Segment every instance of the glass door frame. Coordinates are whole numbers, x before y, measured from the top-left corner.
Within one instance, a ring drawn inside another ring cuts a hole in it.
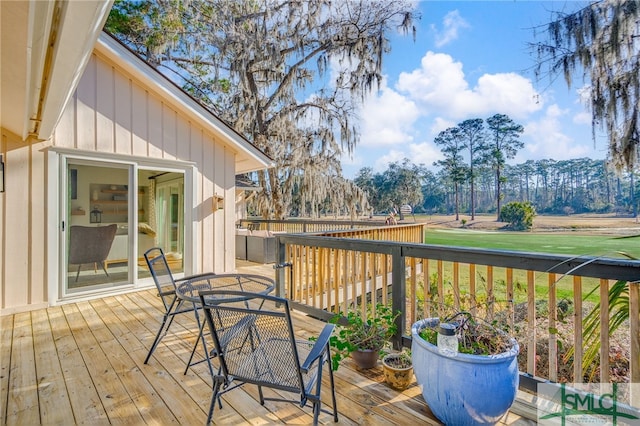
[[[70,166],[75,165],[94,167],[100,167],[127,170],[128,175],[127,184],[131,189],[137,188],[136,163],[128,161],[118,161],[81,157],[63,156],[60,177],[60,231],[59,235],[60,277],[59,294],[62,299],[75,297],[79,295],[87,295],[98,293],[111,292],[124,289],[130,289],[135,286],[133,274],[136,269],[134,259],[135,254],[133,248],[137,248],[137,232],[131,232],[132,229],[137,229],[137,217],[132,213],[137,211],[138,198],[136,192],[132,190],[128,192],[127,219],[127,261],[128,267],[126,281],[95,285],[82,288],[70,289],[69,282],[67,252],[68,248],[67,243],[70,227],[69,219],[71,216],[70,205],[67,201],[67,192],[69,183],[67,177]]]
[[[54,305],[65,300],[87,299],[97,295],[122,293],[128,291],[150,287],[154,285],[151,278],[138,278],[137,252],[138,242],[138,232],[130,233],[128,254],[130,267],[128,283],[114,287],[81,291],[68,291],[65,277],[67,269],[66,237],[68,233],[67,219],[71,213],[67,202],[68,180],[68,163],[102,163],[108,167],[109,163],[116,165],[120,168],[129,167],[129,188],[138,188],[138,173],[140,169],[150,169],[184,174],[184,274],[176,274],[176,278],[193,272],[196,264],[195,254],[195,244],[198,226],[194,219],[194,202],[197,192],[195,163],[175,160],[170,160],[106,153],[82,151],[72,149],[52,147],[48,149],[47,164],[47,203],[48,209],[46,229],[47,237],[47,274],[49,303]],[[138,220],[138,198],[137,191],[129,191],[129,226],[137,230]]]

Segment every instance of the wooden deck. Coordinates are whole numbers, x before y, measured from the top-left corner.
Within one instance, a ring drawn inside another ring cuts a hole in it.
[[[210,377],[205,364],[195,365],[184,376],[183,371],[196,335],[195,320],[190,314],[178,316],[147,366],[143,362],[162,318],[161,303],[153,289],[1,317],[1,336],[0,417],[3,424],[18,425],[51,424],[61,425],[82,424],[204,424],[211,393]],[[363,373],[356,370],[350,360],[346,360],[335,374],[340,425],[358,425],[437,424],[425,403],[416,384],[403,392],[394,391],[384,384],[381,367]],[[246,386],[224,395],[222,409],[216,408],[215,424],[310,424],[312,420],[310,408],[302,408],[294,404],[267,402],[265,406],[260,406],[256,387]],[[320,322],[295,312],[294,325],[303,339],[317,334],[322,326]],[[535,424],[509,413],[502,424]],[[319,419],[321,424],[333,424],[331,415],[323,413]]]

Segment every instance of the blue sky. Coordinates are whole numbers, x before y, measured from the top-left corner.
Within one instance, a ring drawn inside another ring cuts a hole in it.
[[[433,140],[439,132],[470,118],[487,118],[496,113],[505,113],[526,129],[521,138],[525,145],[511,164],[546,158],[557,160],[585,157],[601,159],[606,157],[606,143],[601,136],[593,146],[590,115],[579,95],[584,81],[577,75],[570,90],[562,77],[551,83],[548,79],[537,82],[533,72],[535,58],[526,44],[535,40],[534,29],[552,20],[552,11],[575,11],[585,3],[575,1],[423,1],[417,4],[423,18],[416,23],[418,30],[415,42],[410,36],[392,36],[392,52],[385,57],[385,81],[380,91],[371,95],[363,107],[360,117],[361,141],[351,156],[345,155],[342,160],[344,177],[353,178],[362,167],[372,167],[376,173],[386,170],[388,163],[408,158],[415,164],[423,164],[434,171],[433,163],[442,157]]]

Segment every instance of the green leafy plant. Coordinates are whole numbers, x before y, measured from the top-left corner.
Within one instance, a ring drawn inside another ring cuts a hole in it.
[[[384,363],[394,368],[402,369],[411,367],[412,365],[411,351],[407,350],[402,350],[404,351],[391,353],[386,355],[384,359]]]
[[[586,315],[582,321],[583,331],[583,344],[586,349],[583,356],[582,372],[583,376],[589,376],[589,380],[593,380],[597,370],[594,366],[600,354],[601,342],[600,312],[601,312],[600,304],[595,304],[591,311]],[[630,318],[630,282],[619,280],[612,285],[608,292],[608,304],[609,320],[608,335],[610,336],[623,324]],[[575,353],[575,347],[570,347],[565,356],[565,361],[569,360],[573,360]],[[639,260],[635,257],[623,252],[617,252],[631,260]],[[583,297],[585,301],[600,287],[595,287],[593,290]],[[636,238],[640,235],[633,235],[619,238]],[[581,266],[579,266],[573,269],[577,269]]]
[[[395,322],[400,313],[393,313],[392,308],[379,303],[374,307],[369,305],[365,316],[361,311],[352,310],[348,311],[346,317],[341,314],[334,316],[330,321],[338,326],[338,332],[331,336],[330,341],[332,348],[332,369],[337,370],[341,361],[357,350],[369,350],[381,352],[388,344],[389,340],[396,332],[397,328]]]
[[[513,345],[514,340],[504,332],[487,323],[478,319],[468,312],[460,312],[443,320],[443,322],[456,324],[456,334],[458,337],[458,352],[463,353],[477,355],[493,355],[502,353],[508,351]],[[437,345],[437,336],[438,332],[436,328],[424,328],[420,333],[420,337],[433,345]]]
[[[583,343],[586,348],[583,357],[583,375],[589,375],[589,380],[593,380],[597,370],[593,367],[600,354],[601,342],[600,311],[600,304],[596,304],[583,320]],[[609,288],[608,297],[609,325],[608,334],[610,336],[624,323],[629,319],[630,312],[629,297],[629,283],[625,281],[618,281]],[[571,347],[567,353],[564,359],[573,359],[575,352],[575,347]],[[599,288],[597,286],[592,292]]]

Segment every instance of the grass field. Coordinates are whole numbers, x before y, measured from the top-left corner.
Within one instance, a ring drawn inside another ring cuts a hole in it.
[[[493,267],[493,292],[494,300],[500,305],[504,305],[508,299],[507,295],[506,274],[505,268]],[[527,298],[527,278],[526,271],[520,270],[513,270],[513,298],[515,303],[525,302]],[[572,300],[574,291],[572,277],[557,275],[556,281],[553,285],[556,291],[557,300],[565,299]],[[477,265],[475,274],[477,300],[483,300],[488,292],[487,278],[488,276],[486,266]],[[537,271],[534,275],[536,300],[548,300],[550,290],[547,274]],[[592,302],[599,302],[599,291],[594,291],[599,285],[599,280],[594,278],[582,278],[582,299]],[[454,292],[452,281],[454,276],[452,263],[446,261],[443,265],[443,281],[445,298],[449,297],[451,303]],[[460,265],[458,276],[461,294],[469,294],[470,271],[467,265]],[[434,269],[431,273],[433,279]]]
[[[543,219],[539,229],[529,232],[497,231],[500,224],[495,222],[495,218],[480,218],[475,222],[467,223],[467,227],[462,227],[459,222],[443,217],[432,217],[427,220],[428,226],[425,237],[425,243],[451,246],[470,247],[530,252],[538,252],[567,255],[579,257],[584,256],[626,258],[625,254],[640,260],[640,229],[635,222],[613,218],[587,217],[547,217]],[[526,273],[522,271],[514,271],[514,300],[520,302],[526,300]],[[505,273],[503,268],[494,268],[494,293],[497,301],[506,299]],[[571,277],[564,277],[554,284],[557,292],[558,299],[573,297],[573,283]],[[536,299],[547,299],[549,291],[546,273],[535,273]],[[588,294],[599,285],[598,280],[584,278],[582,296]],[[485,267],[478,267],[476,279],[479,293],[483,293],[483,281],[487,276]],[[459,274],[459,280],[463,291],[467,290],[465,283],[469,282],[469,268],[461,267]],[[445,282],[445,290],[452,290],[450,283],[453,275],[451,265],[446,265],[444,270]],[[585,299],[596,303],[600,299],[597,291]]]
[[[632,257],[640,259],[640,237],[623,237],[608,235],[574,235],[565,232],[551,233],[480,231],[464,229],[441,228],[443,229],[427,228],[425,243],[453,246],[472,247],[534,252],[539,252],[579,256],[611,257],[618,258],[625,257],[620,253],[626,253]]]

